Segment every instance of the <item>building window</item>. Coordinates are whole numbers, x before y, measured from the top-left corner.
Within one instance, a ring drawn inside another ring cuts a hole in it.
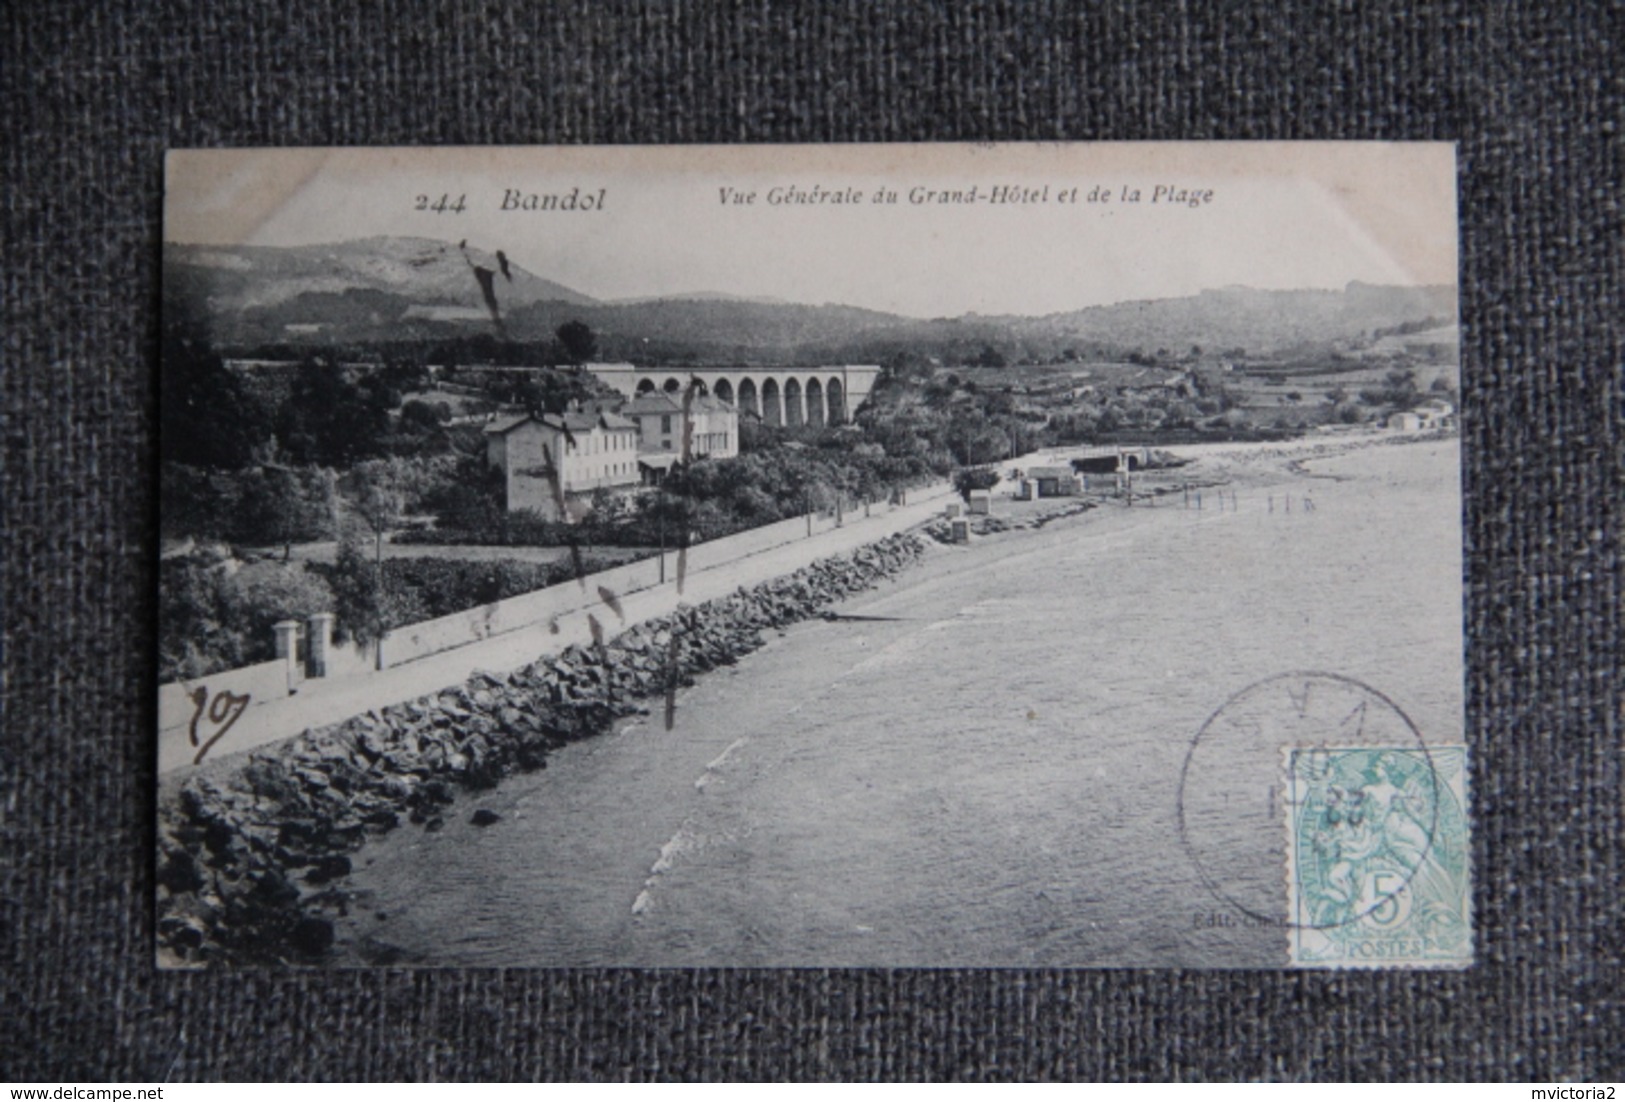
[[[670,415],[662,415],[661,420],[661,432],[669,434],[672,430],[672,419]]]

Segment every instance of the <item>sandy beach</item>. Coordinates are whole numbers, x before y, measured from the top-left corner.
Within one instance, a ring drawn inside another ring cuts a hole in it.
[[[1358,439],[1208,448],[1185,467],[1136,476],[1138,500],[932,552],[897,581],[842,605],[842,619],[802,624],[680,694],[670,729],[658,714],[554,754],[547,769],[461,799],[439,834],[403,828],[356,853],[351,917],[339,932],[338,961],[470,966],[629,965],[953,966],[1104,965],[1272,966],[1286,961],[1281,930],[1245,920],[1209,889],[1180,830],[1181,774],[1196,731],[1232,693],[1286,670],[1326,670],[1374,686],[1399,704],[1429,742],[1459,742],[1463,723],[1458,441]],[[1234,855],[1268,896],[1281,875],[1285,831],[1261,830],[1253,850]],[[1259,776],[1204,762],[1203,791],[1262,801]],[[996,498],[995,513],[1016,519],[1054,506]],[[502,816],[483,830],[467,823],[476,807]],[[1200,486],[1200,509],[1182,487]]]

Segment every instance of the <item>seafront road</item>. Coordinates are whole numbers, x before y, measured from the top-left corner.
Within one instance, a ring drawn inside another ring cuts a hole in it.
[[[681,604],[696,605],[792,572],[820,558],[847,553],[863,545],[923,523],[940,514],[953,491],[943,484],[909,492],[909,503],[874,516],[849,515],[841,526],[702,571],[680,571],[681,552],[667,552],[667,583],[618,596],[619,612],[598,601],[560,617],[364,675],[304,682],[296,695],[247,709],[210,751],[206,765],[348,718],[457,685],[475,671],[506,672],[576,644],[586,646],[593,640],[590,617],[596,617],[607,639],[642,621],[669,614]],[[195,751],[185,725],[159,732],[159,775],[191,770]]]

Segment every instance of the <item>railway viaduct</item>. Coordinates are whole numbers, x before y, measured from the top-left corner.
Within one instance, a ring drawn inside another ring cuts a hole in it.
[[[773,368],[734,366],[646,368],[627,363],[591,363],[586,366],[594,375],[629,397],[659,391],[677,395],[692,381],[697,379],[701,392],[710,394],[772,425],[832,425],[846,422],[868,397],[880,369],[878,365],[847,365]]]

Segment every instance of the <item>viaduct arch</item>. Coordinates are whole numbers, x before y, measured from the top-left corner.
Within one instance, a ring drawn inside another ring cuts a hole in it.
[[[729,366],[646,368],[627,363],[591,363],[586,369],[627,397],[656,392],[679,395],[692,379],[698,380],[702,393],[709,393],[768,424],[822,426],[844,424],[869,396],[880,370],[879,365],[839,365],[787,368]]]

